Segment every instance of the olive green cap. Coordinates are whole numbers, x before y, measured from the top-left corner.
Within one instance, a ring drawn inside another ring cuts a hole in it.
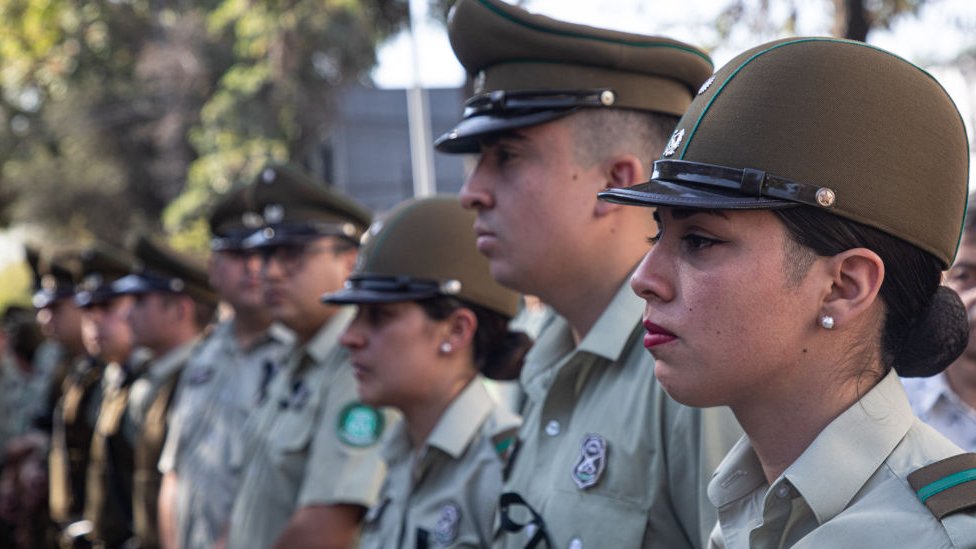
[[[215,303],[219,300],[209,284],[206,266],[203,260],[177,251],[157,240],[141,234],[136,240],[133,250],[134,259],[133,268],[130,274],[115,281],[110,285],[113,295],[135,295],[155,292],[179,294],[185,294],[202,303]]]
[[[56,301],[74,296],[76,284],[80,282],[83,270],[81,257],[82,249],[72,246],[43,249],[36,260],[40,286],[32,297],[32,303],[36,309],[41,309],[50,306]]]
[[[435,144],[438,150],[449,153],[478,152],[478,139],[487,134],[540,124],[569,114],[581,108],[617,108],[664,113],[679,116],[684,113],[699,86],[711,75],[713,67],[710,57],[700,49],[669,38],[628,33],[570,23],[535,14],[499,0],[459,0],[452,10],[448,24],[450,42],[458,59],[474,80],[474,96],[467,101],[463,118],[455,128],[440,137]]]
[[[133,258],[124,251],[102,243],[98,243],[83,251],[81,257],[83,271],[81,282],[76,286],[75,301],[76,305],[83,308],[99,305],[107,302],[115,295],[111,288],[112,283],[130,273],[133,267]]]
[[[234,189],[222,197],[214,207],[208,219],[211,235],[211,249],[215,251],[230,250],[239,250],[243,248],[243,241],[256,231],[264,226],[264,220],[257,208],[255,194],[256,184],[251,184]]]
[[[367,209],[327,184],[317,182],[297,168],[289,166],[271,166],[264,169],[254,183],[254,204],[262,219],[262,228],[244,240],[243,247],[256,248],[299,244],[325,236],[339,236],[357,244],[370,223],[371,215]]]
[[[949,95],[931,75],[896,55],[863,43],[829,38],[790,38],[769,43],[739,54],[706,83],[678,125],[647,183],[601,192],[600,198],[629,204],[718,209],[758,209],[808,205],[875,228],[906,241],[937,257],[946,268],[954,259],[967,202],[969,151],[964,123]]]
[[[342,304],[409,301],[440,296],[453,296],[474,304],[482,306],[511,318],[517,310],[519,295],[497,283],[490,275],[488,261],[477,249],[473,226],[476,216],[475,212],[463,209],[456,196],[442,195],[402,202],[381,219],[373,224],[364,238],[356,268],[343,290],[323,296],[323,302]]]

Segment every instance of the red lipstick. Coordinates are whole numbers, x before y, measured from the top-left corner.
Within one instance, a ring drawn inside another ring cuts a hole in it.
[[[643,342],[645,348],[650,349],[653,347],[667,343],[677,339],[677,336],[669,331],[647,320],[643,320],[643,325],[647,333],[644,335]]]

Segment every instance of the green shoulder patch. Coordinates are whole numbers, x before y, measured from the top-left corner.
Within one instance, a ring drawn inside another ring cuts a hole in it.
[[[517,441],[518,428],[514,427],[500,432],[493,435],[491,439],[495,450],[502,462],[507,462],[511,456]]]
[[[965,453],[941,460],[912,472],[908,477],[908,481],[922,503],[939,519],[959,511],[976,508],[976,453]]]
[[[341,441],[351,446],[362,447],[373,445],[379,440],[384,428],[384,416],[377,409],[358,402],[352,402],[343,408],[339,416],[337,428],[337,433]]]

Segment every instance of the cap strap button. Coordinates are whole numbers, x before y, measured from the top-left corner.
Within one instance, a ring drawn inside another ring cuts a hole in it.
[[[816,195],[816,199],[818,204],[823,207],[829,207],[833,206],[836,200],[836,196],[833,190],[824,187],[817,190]]]
[[[607,90],[603,90],[600,95],[600,101],[602,105],[607,106],[612,106],[615,102],[615,95],[613,91]]]

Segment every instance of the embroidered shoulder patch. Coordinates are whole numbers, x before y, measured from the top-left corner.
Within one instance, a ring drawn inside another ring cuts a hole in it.
[[[908,476],[909,483],[922,503],[939,519],[959,511],[976,508],[976,453],[966,453],[947,458],[916,470]]]
[[[492,443],[497,454],[504,464],[508,461],[512,454],[517,441],[518,428],[511,428],[495,434],[491,438]]]
[[[360,447],[365,447],[376,443],[379,439],[384,427],[384,416],[374,408],[358,402],[354,402],[347,405],[340,413],[337,428],[337,433],[341,441],[351,446]]]

